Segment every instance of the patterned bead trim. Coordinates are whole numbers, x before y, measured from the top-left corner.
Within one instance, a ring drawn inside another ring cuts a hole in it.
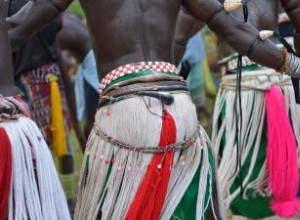
[[[156,146],[148,146],[138,147],[132,146],[121,141],[115,139],[104,132],[97,127],[95,126],[94,125],[93,132],[104,140],[111,144],[120,148],[128,150],[137,152],[154,154],[157,153],[164,153],[170,151],[178,151],[183,150],[188,148],[194,144],[199,137],[201,141],[206,140],[201,131],[200,130],[200,125],[198,125],[193,135],[189,138],[188,139],[174,144],[168,145],[163,148]],[[201,146],[203,145],[201,142]]]
[[[177,73],[177,69],[173,64],[165,62],[159,62],[155,61],[157,62],[141,62],[128,64],[121,66],[107,74],[101,81],[100,90],[104,90],[106,86],[107,86],[113,81],[120,77],[136,73],[140,71],[148,70],[152,70],[156,72],[163,73]]]
[[[50,65],[45,65],[29,71],[24,73],[19,76],[18,77],[25,78],[26,80],[27,81],[23,83],[35,84],[48,83],[49,83],[49,79],[48,76],[49,74],[54,75],[58,77],[60,74],[60,70],[58,65],[56,64],[48,64]],[[20,76],[22,75],[22,77]]]

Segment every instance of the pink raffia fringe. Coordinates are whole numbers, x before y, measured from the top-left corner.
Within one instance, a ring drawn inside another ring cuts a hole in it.
[[[287,111],[285,107],[284,98],[278,86],[273,85],[266,95],[267,130],[267,161],[269,177],[269,183],[272,194],[271,207],[275,214],[281,217],[288,218],[297,215],[300,209],[300,202],[297,196],[298,182],[297,147],[293,131],[289,120]]]

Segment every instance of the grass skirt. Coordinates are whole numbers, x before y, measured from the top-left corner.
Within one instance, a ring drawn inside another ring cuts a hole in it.
[[[31,119],[25,117],[21,117],[14,121],[2,122],[0,124],[0,128],[5,130],[5,137],[8,137],[9,145],[11,148],[12,165],[11,174],[11,182],[8,200],[8,210],[7,214],[8,220],[17,219],[24,219],[39,220],[43,219],[64,220],[71,219],[68,208],[65,196],[59,181],[52,157],[47,145],[41,133],[36,125]]]
[[[215,153],[219,155],[218,159],[219,167],[218,172],[222,188],[222,195],[224,199],[226,208],[231,208],[234,214],[256,219],[274,215],[270,209],[270,200],[271,196],[266,159],[267,137],[267,132],[268,126],[266,118],[266,92],[270,89],[272,85],[277,85],[280,87],[285,99],[285,105],[288,112],[296,140],[299,146],[300,140],[300,107],[296,105],[293,88],[290,77],[277,73],[273,70],[265,68],[255,71],[242,72],[242,90],[241,94],[242,106],[242,113],[238,113],[238,120],[234,113],[236,109],[235,102],[235,95],[236,75],[227,75],[223,76],[219,91],[217,97],[215,106],[213,124],[212,143]],[[241,163],[242,167],[241,171],[236,172],[237,164],[236,121],[242,119],[242,124],[241,135],[243,148],[241,158]],[[243,184],[244,192],[241,197],[240,178],[240,172],[243,172]]]
[[[210,149],[209,141],[204,130],[198,126],[196,111],[189,96],[185,93],[174,93],[174,104],[164,106],[158,99],[147,97],[134,97],[100,108],[96,115],[94,128],[89,138],[81,172],[79,191],[75,214],[75,219],[125,219],[146,174],[152,160],[158,153],[149,153],[121,148],[99,136],[100,129],[112,138],[123,142],[132,147],[150,146],[157,147],[161,139],[163,111],[167,111],[175,121],[176,127],[176,142],[186,140],[199,130],[195,140],[188,148],[175,151],[172,158],[171,166],[163,166],[162,169],[170,169],[170,175],[167,190],[158,219],[220,219],[216,179],[214,173],[214,158]],[[142,212],[146,212],[149,206],[145,206]],[[150,216],[146,219],[157,219]]]

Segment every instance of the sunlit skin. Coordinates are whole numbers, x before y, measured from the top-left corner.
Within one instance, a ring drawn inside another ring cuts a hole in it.
[[[286,1],[262,0],[252,0],[248,2],[249,15],[248,22],[259,30],[277,30],[278,26],[278,16],[280,8],[280,3],[286,7],[283,7],[287,10],[288,14],[291,18],[296,28],[297,32],[300,32],[300,1],[294,0]],[[219,54],[220,58],[228,56],[234,52],[230,45],[227,44],[225,39],[220,36],[219,39]],[[300,51],[300,38],[295,38],[295,43],[297,51]],[[241,10],[238,11],[233,13],[233,14],[243,20],[243,15]],[[288,10],[291,6],[293,10]]]
[[[280,0],[276,1],[272,0],[249,0],[248,3],[248,12],[249,10],[248,23],[260,30],[277,30],[278,26],[278,14],[281,7],[285,10],[290,18],[295,27],[296,31],[294,41],[295,49],[300,53],[300,0]],[[188,40],[191,36],[202,28],[204,24],[190,15],[187,11],[182,9],[179,14],[178,25],[176,30],[175,41],[175,50],[176,60],[179,61],[183,55],[186,45]],[[222,34],[217,35],[219,39],[218,50],[219,48],[218,54],[220,58],[225,57],[233,53],[236,49],[231,45],[227,43],[227,37]],[[243,21],[243,14],[241,9],[237,11],[231,14],[235,16],[241,21]],[[223,4],[224,0],[221,1]]]
[[[118,66],[133,62],[144,61],[164,61],[174,63],[173,42],[177,16],[182,5],[188,13],[193,15],[198,21],[207,22],[212,15],[223,6],[216,0],[209,1],[205,0],[124,0],[82,0],[81,3],[86,14],[90,35],[98,66],[100,80],[109,72]],[[58,7],[62,10],[66,9],[72,0],[55,0],[56,8],[48,0],[37,0],[28,5],[26,9],[9,19],[10,28],[9,35],[14,49],[18,47],[24,40],[33,34],[52,19],[58,15]],[[238,51],[245,55],[253,41],[257,38],[258,32],[255,28],[238,20],[232,16],[221,11],[208,26],[219,35],[221,35]],[[260,49],[255,50],[251,58],[255,61],[275,69],[280,68],[284,61],[284,54],[269,41],[260,44]]]
[[[180,8],[184,7],[188,14],[190,14],[196,19],[205,23],[209,22],[209,27],[219,35],[222,35],[231,46],[241,54],[246,54],[259,33],[257,29],[240,21],[233,16],[225,13],[222,9],[222,4],[216,0],[100,0],[81,0],[81,4],[85,12],[91,40],[97,63],[100,81],[108,72],[122,65],[142,61],[162,61],[174,63],[174,37],[177,18]],[[8,19],[10,28],[9,33],[9,37],[14,50],[59,14],[59,10],[65,10],[71,2],[71,0],[53,0],[52,3],[47,0],[36,0],[29,4],[13,17]],[[276,47],[271,41],[265,41],[260,44],[258,49],[253,52],[251,58],[261,64],[275,69],[279,68],[283,65],[285,57],[283,52]],[[214,189],[214,208],[219,207]],[[213,219],[213,213],[209,213],[206,219]],[[222,219],[218,212],[217,219]]]

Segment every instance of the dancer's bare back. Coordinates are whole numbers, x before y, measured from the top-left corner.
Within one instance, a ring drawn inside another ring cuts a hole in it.
[[[92,36],[92,42],[97,59],[101,62],[98,66],[101,72],[105,74],[116,67],[127,63],[139,61],[162,61],[173,62],[173,53],[172,49],[173,43],[173,36],[175,28],[177,14],[182,0],[91,0],[82,0],[81,2],[87,16],[88,25]]]

